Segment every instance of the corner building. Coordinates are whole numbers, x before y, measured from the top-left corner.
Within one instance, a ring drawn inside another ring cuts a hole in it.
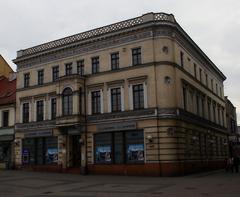
[[[224,92],[223,82],[226,78],[222,73],[185,32],[176,21],[173,15],[162,13],[148,13],[142,16],[92,30],[23,50],[17,51],[17,57],[14,61],[17,65],[17,87],[16,132],[15,137],[19,144],[16,148],[16,164],[28,168],[64,171],[78,170],[82,173],[140,175],[164,176],[181,175],[191,172],[219,168],[223,167],[223,161],[228,153]]]

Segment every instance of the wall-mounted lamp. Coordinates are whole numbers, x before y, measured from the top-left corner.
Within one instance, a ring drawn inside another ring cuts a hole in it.
[[[149,135],[146,137],[149,143],[152,143],[153,141],[153,137],[150,135]]]
[[[79,140],[79,144],[82,145],[84,145],[84,139],[80,138]]]
[[[165,76],[164,80],[165,84],[169,85],[171,82],[171,78],[169,76]]]
[[[20,146],[20,140],[16,139],[14,141],[15,146],[18,146],[16,147]]]

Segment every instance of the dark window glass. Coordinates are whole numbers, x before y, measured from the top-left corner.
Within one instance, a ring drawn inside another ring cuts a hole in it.
[[[51,101],[51,119],[55,119],[56,117],[56,98],[52,98]]]
[[[99,57],[96,57],[92,58],[92,74],[98,73],[99,71]]]
[[[205,115],[205,102],[204,98],[201,98],[201,102],[202,110],[202,117],[206,116]]]
[[[102,134],[96,134],[94,138],[95,144],[95,163],[112,163],[112,133],[104,133]]]
[[[55,164],[56,164],[58,160],[58,141],[57,137],[40,137],[38,138],[29,138],[23,139],[22,146],[22,163],[25,165],[33,164],[34,165]]]
[[[139,84],[137,85],[133,85],[133,108],[136,109],[143,109],[144,107],[144,93],[143,84]]]
[[[113,164],[132,163],[143,163],[144,161],[144,143],[143,132],[141,131],[127,131],[125,132],[114,132],[95,134],[94,139],[95,163],[99,164],[103,163],[106,164],[110,164],[115,163]]]
[[[195,63],[194,64],[194,73],[195,79],[197,76],[197,67]]]
[[[215,104],[211,105],[213,106],[213,121],[216,122],[216,105]]]
[[[181,50],[180,55],[180,59],[181,67],[185,66],[184,65],[184,54]]]
[[[199,79],[201,83],[202,81],[202,70],[203,69],[199,68]]]
[[[65,66],[65,75],[67,75],[67,76],[72,74],[72,63],[67,63]]]
[[[208,101],[208,119],[211,120],[211,103],[212,102]]]
[[[62,96],[62,103],[63,115],[70,115],[72,114],[73,104],[73,93],[71,89],[69,88],[67,88],[63,91]]]
[[[30,83],[30,73],[25,73],[24,76],[24,85],[25,89],[27,87],[29,87]]]
[[[205,73],[206,85],[208,88],[208,75],[206,74]]]
[[[144,161],[144,147],[143,132],[135,131],[131,132],[126,132],[126,159],[127,163],[143,163]]]
[[[111,56],[111,69],[114,70],[119,69],[119,53],[118,52],[116,53],[112,53]]]
[[[9,125],[9,111],[3,111],[2,114],[2,122],[3,122],[2,126],[4,127],[8,127]]]
[[[136,49],[132,49],[132,62],[133,66],[141,64],[141,48],[134,48]]]
[[[101,113],[101,98],[100,91],[93,91],[92,93],[91,91],[92,105],[92,114],[96,114]]]
[[[218,96],[218,84],[216,84],[216,93]]]
[[[211,79],[211,88],[213,92],[213,79]]]
[[[183,106],[186,111],[187,109],[187,93],[186,88],[183,87]]]
[[[39,70],[38,73],[38,85],[43,85],[44,81],[44,70]]]
[[[85,75],[84,74],[84,60],[81,60],[77,62],[77,73],[81,76]]]
[[[22,111],[23,115],[22,113],[23,120],[23,123],[28,123],[29,121],[29,103],[24,103],[23,106],[23,113]]]
[[[200,115],[200,111],[199,102],[199,96],[196,96],[196,105],[197,115]]]
[[[37,111],[36,109],[37,117],[37,121],[42,121],[44,117],[44,103],[42,99],[41,101],[37,101]]]
[[[111,108],[112,110],[110,111],[114,112],[121,111],[121,88],[115,88],[111,89]]]
[[[55,81],[59,78],[59,66],[56,66],[52,68],[52,80]]]

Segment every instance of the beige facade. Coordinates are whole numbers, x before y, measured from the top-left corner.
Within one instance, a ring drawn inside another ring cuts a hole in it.
[[[16,164],[22,165],[24,146],[22,141],[30,139],[38,143],[37,137],[48,141],[49,137],[55,136],[57,140],[55,147],[58,151],[58,167],[65,170],[77,166],[82,168],[83,172],[98,173],[128,174],[166,175],[182,174],[198,170],[220,166],[228,153],[226,144],[227,140],[226,118],[223,82],[226,78],[221,72],[190,38],[177,23],[172,15],[161,13],[150,13],[139,17],[115,24],[20,51],[14,62],[18,65],[17,82],[16,137],[20,144],[16,151]],[[66,97],[69,98],[67,91],[71,92],[72,106],[71,114],[64,114]],[[37,121],[37,110],[38,100],[43,102],[43,117],[42,121]],[[29,118],[28,122],[23,122],[23,104],[28,102]],[[118,69],[111,69],[114,63],[112,54],[118,53]],[[52,98],[56,98],[56,119],[52,117]],[[98,56],[99,68],[98,73],[93,73],[94,61]],[[84,74],[79,73],[78,63],[84,59]],[[39,75],[40,70],[44,70],[43,84],[39,85]],[[59,78],[54,80],[53,69],[58,66]],[[118,94],[118,101],[114,100],[113,93],[117,88]],[[71,65],[71,75],[66,74],[67,65]],[[117,113],[113,111],[116,103],[118,109]],[[32,164],[40,165],[33,159]],[[26,88],[26,80],[30,81]],[[93,98],[94,94],[98,94],[97,98]],[[98,113],[94,113],[96,109]],[[30,153],[26,151],[26,155]]]
[[[13,71],[9,65],[2,56],[1,54],[0,57],[0,76],[4,76],[8,78],[9,77],[12,72],[13,74]]]

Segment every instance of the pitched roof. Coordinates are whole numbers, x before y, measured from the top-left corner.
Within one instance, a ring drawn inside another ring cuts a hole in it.
[[[0,79],[0,105],[11,104],[16,102],[16,78],[12,80],[10,80],[7,78],[3,76],[1,76]]]

